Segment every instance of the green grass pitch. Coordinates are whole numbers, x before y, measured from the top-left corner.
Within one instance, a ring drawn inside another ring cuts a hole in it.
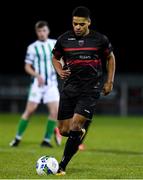
[[[28,179],[37,178],[55,179],[53,178],[62,179],[85,179],[89,178],[100,179],[111,179],[129,178],[127,179],[143,178],[143,117],[127,117],[127,118],[104,116],[98,116],[94,118],[87,137],[85,142],[86,146],[86,150],[83,152],[78,152],[72,160],[67,168],[67,172],[66,176],[58,177],[53,175],[45,176],[41,176],[36,175],[35,166],[36,160],[40,157],[44,155],[50,155],[55,156],[59,162],[62,155],[65,139],[64,139],[61,147],[56,147],[53,140],[54,149],[41,148],[39,145],[42,139],[44,133],[46,120],[46,115],[36,115],[32,117],[28,128],[23,138],[22,142],[18,148],[10,148],[9,143],[12,139],[14,137],[18,121],[20,115],[6,115],[2,114],[4,115],[0,115],[0,178]]]

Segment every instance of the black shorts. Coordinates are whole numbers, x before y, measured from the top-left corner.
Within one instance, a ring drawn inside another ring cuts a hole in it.
[[[102,92],[98,89],[94,89],[90,88],[89,87],[87,91],[83,91],[78,87],[77,89],[77,87],[70,84],[69,84],[61,91],[60,96],[60,100],[58,114],[58,120],[65,120],[73,117],[74,113],[76,113],[82,115],[88,119],[92,119],[93,116],[96,108],[97,100],[98,100],[100,96],[100,92]]]

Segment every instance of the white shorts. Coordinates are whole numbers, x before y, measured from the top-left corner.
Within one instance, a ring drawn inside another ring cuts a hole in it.
[[[40,87],[35,84],[32,84],[30,87],[28,99],[28,101],[34,102],[38,104],[42,102],[45,104],[52,102],[59,101],[59,94],[58,87],[56,86],[50,86],[50,87],[45,85],[45,86]]]

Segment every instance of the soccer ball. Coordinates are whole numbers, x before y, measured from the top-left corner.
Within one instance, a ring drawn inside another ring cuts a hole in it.
[[[43,157],[39,158],[36,164],[36,171],[38,175],[45,175],[52,174],[56,174],[59,168],[59,166],[58,162],[54,157],[48,156],[41,156]]]

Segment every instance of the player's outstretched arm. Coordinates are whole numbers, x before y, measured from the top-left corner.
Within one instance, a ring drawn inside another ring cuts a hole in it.
[[[114,80],[115,70],[116,63],[115,62],[115,57],[112,51],[109,56],[107,58],[107,79],[104,85],[103,90],[103,94],[106,95],[107,95],[112,91],[113,87]]]
[[[58,61],[54,55],[52,60],[53,64],[53,65],[55,69],[61,78],[61,79],[65,79],[66,78],[71,74],[70,70],[63,70],[62,65],[59,60]]]

